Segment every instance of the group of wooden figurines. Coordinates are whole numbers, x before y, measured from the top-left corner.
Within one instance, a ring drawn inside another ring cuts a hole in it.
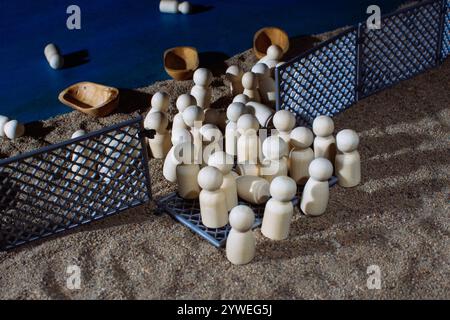
[[[250,207],[238,204],[238,198],[255,205],[265,205],[261,232],[266,237],[275,240],[287,239],[294,210],[292,201],[296,196],[299,189],[303,189],[300,204],[301,211],[306,215],[317,216],[326,212],[329,196],[329,180],[334,172],[340,186],[347,187],[357,186],[361,179],[359,154],[357,148],[360,140],[354,130],[342,130],[334,137],[334,123],[329,116],[318,116],[313,123],[312,131],[306,127],[296,127],[296,116],[287,110],[274,111],[275,85],[270,73],[270,67],[263,63],[257,63],[250,72],[245,73],[237,66],[232,66],[226,71],[234,99],[226,110],[210,108],[212,93],[212,72],[203,68],[197,69],[193,75],[194,85],[189,94],[180,95],[176,102],[178,112],[173,119],[171,132],[167,129],[169,122],[167,114],[169,106],[169,96],[163,92],[158,92],[152,97],[151,108],[144,121],[145,128],[156,131],[154,138],[148,140],[152,156],[158,159],[164,159],[163,174],[168,181],[177,183],[179,196],[187,200],[199,199],[202,223],[209,228],[220,228],[230,224],[231,230],[227,239],[226,256],[234,264],[246,264],[253,259],[255,252],[255,240],[252,230],[256,216]],[[264,128],[273,128],[269,132]]]

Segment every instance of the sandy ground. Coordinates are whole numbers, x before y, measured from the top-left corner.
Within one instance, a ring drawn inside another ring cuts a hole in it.
[[[167,215],[155,215],[153,203],[52,238],[26,245],[9,252],[0,252],[0,298],[53,299],[185,299],[273,299],[418,298],[450,298],[450,246],[449,191],[450,59],[441,66],[366,99],[335,118],[336,129],[353,128],[360,134],[363,178],[361,185],[351,189],[333,187],[327,213],[315,219],[295,214],[289,239],[279,242],[267,240],[256,229],[257,251],[255,260],[247,266],[233,266],[227,261],[223,250],[218,250]],[[106,118],[95,120],[75,112],[26,126],[29,136],[10,142],[3,140],[0,149],[1,158],[69,138],[73,131],[81,127],[89,131],[131,117],[130,112],[144,112],[148,110],[151,94],[162,89],[170,93],[173,103],[178,95],[189,90],[193,82],[164,81],[138,90],[123,90],[120,112]],[[158,199],[175,187],[164,181],[161,174],[162,162],[154,160],[150,162],[154,196]],[[231,99],[223,77],[216,77],[213,82],[215,107],[226,107]],[[73,291],[66,288],[67,268],[70,264],[81,267],[81,289]],[[381,271],[382,290],[368,290],[366,269],[371,265],[378,265]],[[329,35],[293,39],[293,55],[303,50],[319,39],[325,38]],[[254,59],[248,51],[228,60],[227,64],[238,63],[248,70]],[[225,65],[214,63],[209,65],[217,75],[224,71]]]

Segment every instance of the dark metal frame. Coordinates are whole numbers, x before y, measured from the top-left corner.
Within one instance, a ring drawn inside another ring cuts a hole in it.
[[[0,213],[0,250],[9,249],[25,243],[50,236],[121,212],[130,208],[144,204],[151,200],[151,188],[145,137],[149,135],[143,128],[141,116],[82,136],[6,159],[0,160]],[[100,168],[105,168],[105,175],[93,176]],[[104,142],[108,138],[116,143],[115,147]],[[109,150],[109,155],[104,151]]]

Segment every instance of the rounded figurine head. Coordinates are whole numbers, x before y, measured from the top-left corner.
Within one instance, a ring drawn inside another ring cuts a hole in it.
[[[243,75],[242,80],[242,84],[245,89],[256,89],[257,85],[257,80],[258,82],[257,76],[255,73],[251,72],[247,72]]]
[[[211,124],[206,124],[201,127],[199,131],[203,139],[203,141],[208,142],[216,142],[222,139],[223,137],[222,133],[219,128],[215,125]]]
[[[336,137],[336,145],[338,149],[339,150],[343,152],[350,152],[354,151],[358,148],[359,142],[359,138],[357,133],[353,130],[349,129],[346,129],[339,132],[338,133]]]
[[[262,63],[257,63],[252,67],[251,71],[257,75],[264,78],[265,77],[270,77],[270,70],[266,64]]]
[[[273,198],[278,201],[285,201],[283,202],[291,201],[295,196],[297,192],[297,185],[295,181],[291,178],[286,176],[278,176],[271,181],[270,188],[270,193]]]
[[[144,125],[145,129],[150,130],[154,130],[158,133],[165,133],[168,126],[168,118],[166,114],[162,112],[150,112],[152,113],[148,113],[144,121]]]
[[[247,109],[247,108],[245,105],[245,104],[238,102],[232,102],[228,107],[226,112],[228,120],[232,121],[233,122],[237,122],[240,116],[246,113]]]
[[[255,214],[251,208],[247,206],[243,205],[238,205],[232,209],[229,215],[229,222],[232,228],[240,232],[246,232],[250,230],[253,226],[255,219]]]
[[[330,179],[333,173],[333,166],[329,160],[325,158],[316,158],[310,163],[309,167],[309,171],[310,177],[316,180],[321,181],[326,181]]]
[[[193,76],[193,80],[196,86],[197,85],[206,87],[210,86],[211,83],[213,79],[213,74],[208,69],[204,68],[200,68],[195,71]]]
[[[204,121],[205,115],[203,109],[200,107],[194,105],[188,107],[182,112],[182,116],[183,120],[188,127],[194,127],[196,122],[200,122],[200,123]]]
[[[153,96],[151,100],[151,106],[153,110],[151,111],[154,111],[167,112],[169,105],[170,99],[169,101],[169,96],[167,93],[163,92],[156,92]]]
[[[182,94],[177,98],[176,105],[177,109],[180,113],[184,111],[187,107],[198,104],[197,103],[195,97],[189,94]]]
[[[309,128],[303,127],[298,127],[294,129],[293,129],[290,134],[290,143],[296,148],[304,149],[309,148],[312,144],[314,140],[314,136],[312,132]]]
[[[239,94],[234,97],[232,102],[239,102],[245,104],[247,104],[250,100],[248,96],[244,94]]]
[[[241,79],[243,73],[242,69],[239,66],[235,65],[231,65],[226,71],[226,75],[228,79],[233,80]]]
[[[75,131],[72,135],[71,137],[72,139],[77,138],[86,134],[86,131],[82,129]]]
[[[210,166],[205,166],[207,167],[202,168],[199,173],[198,176],[198,183],[201,188],[208,191],[214,191],[219,190],[223,182],[223,175],[220,170],[214,167]]]
[[[4,135],[10,139],[13,140],[20,137],[24,135],[25,131],[25,126],[21,123],[16,120],[11,120],[4,124]]]
[[[323,115],[316,117],[313,122],[313,131],[315,135],[321,137],[331,136],[334,130],[334,125],[333,121],[330,117]]]
[[[191,13],[192,9],[192,5],[187,1],[183,1],[185,2],[181,2],[178,6],[178,10],[183,14],[187,14]]]
[[[273,124],[277,130],[286,132],[291,130],[295,127],[296,121],[294,114],[287,110],[280,110],[275,113],[273,117]]]
[[[277,45],[272,45],[268,47],[267,52],[267,58],[273,60],[279,60],[282,58],[283,54],[283,52],[281,48]]]
[[[232,156],[223,151],[218,151],[209,156],[208,165],[214,167],[218,169],[222,172],[223,176],[230,173],[232,169],[234,164],[234,160]]]
[[[243,114],[245,115],[240,116],[237,122],[237,127],[239,131],[241,134],[245,134],[246,132],[251,130],[253,132],[249,132],[249,134],[254,133],[259,129],[259,123],[255,116],[251,114]]]
[[[191,133],[186,129],[175,129],[177,130],[172,130],[172,134],[171,139],[172,145],[176,146],[177,145],[186,142],[190,142],[192,139]]]
[[[262,150],[264,157],[270,160],[278,160],[282,158],[284,156],[288,154],[288,146],[286,142],[281,138],[278,136],[271,136],[267,138],[263,142],[262,146]]]

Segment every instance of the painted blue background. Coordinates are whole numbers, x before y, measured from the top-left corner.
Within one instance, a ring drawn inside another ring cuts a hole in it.
[[[269,25],[279,26],[287,31],[290,36],[318,33],[357,23],[366,19],[365,9],[371,4],[379,4],[384,14],[395,9],[405,0],[360,0],[318,0],[312,1],[296,0],[191,0],[191,3],[212,7],[195,15],[181,15],[161,14],[158,9],[159,0],[77,0],[63,1],[41,0],[12,1],[0,0],[0,113],[25,122],[42,119],[72,110],[58,102],[57,95],[62,89],[74,83],[87,80],[122,88],[134,88],[150,84],[158,80],[169,79],[162,65],[162,55],[166,48],[181,45],[190,45],[198,48],[199,52],[219,52],[231,56],[251,47],[253,35],[259,28]],[[89,54],[89,62],[78,66],[57,71],[50,68],[43,54],[44,46],[50,42],[56,43],[64,54],[87,50]],[[81,7],[82,29],[70,31],[66,27],[66,9],[71,3]]]

